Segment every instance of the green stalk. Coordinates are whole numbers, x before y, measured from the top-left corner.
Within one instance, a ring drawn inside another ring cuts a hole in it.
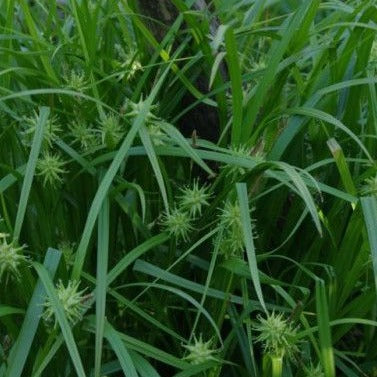
[[[279,357],[273,356],[275,357],[271,357],[271,362],[272,372],[271,376],[274,377],[280,377],[282,376],[283,366],[283,357]]]

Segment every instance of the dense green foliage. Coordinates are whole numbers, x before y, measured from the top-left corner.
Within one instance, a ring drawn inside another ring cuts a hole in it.
[[[0,13],[0,377],[77,376],[178,377],[201,376],[296,377],[377,376],[376,294],[377,272],[377,36],[377,8],[374,0],[325,1],[315,0],[212,0],[208,9],[199,11],[192,0],[171,0],[171,24],[147,16],[135,0],[72,0],[66,3],[49,0],[1,0]]]

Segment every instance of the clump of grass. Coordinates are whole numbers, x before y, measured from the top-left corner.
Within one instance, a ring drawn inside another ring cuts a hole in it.
[[[283,375],[324,377],[367,375],[375,359],[375,276],[377,211],[375,161],[377,157],[375,71],[376,59],[375,4],[367,1],[194,1],[144,1],[20,1],[0,1],[0,288],[0,377],[91,375],[164,376],[177,375],[277,377]],[[64,309],[57,322],[56,300],[43,301],[47,291],[53,299],[55,293]],[[189,333],[204,334],[190,343],[181,348]],[[267,314],[251,321],[261,309]],[[49,326],[37,326],[42,318]]]

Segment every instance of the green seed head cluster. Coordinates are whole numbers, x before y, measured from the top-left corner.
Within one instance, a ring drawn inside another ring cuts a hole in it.
[[[159,146],[164,145],[164,139],[165,134],[162,129],[161,124],[161,119],[157,117],[154,113],[159,105],[156,104],[151,106],[148,112],[145,117],[145,125],[152,141],[155,146]],[[142,97],[138,103],[130,101],[129,99],[126,100],[121,110],[125,113],[126,117],[130,119],[131,121],[138,116],[145,104],[145,102]]]
[[[264,161],[264,151],[259,148],[251,148],[246,145],[239,145],[237,146],[231,146],[230,148],[232,152],[232,156],[250,159],[252,157],[254,161],[256,159],[260,162]],[[247,168],[233,165],[225,165],[225,171],[227,175],[236,176],[242,175],[246,174],[248,170]]]
[[[43,184],[46,186],[48,185],[55,186],[59,184],[63,181],[62,175],[67,172],[63,168],[65,163],[62,159],[59,154],[53,154],[49,152],[45,152],[42,157],[38,160],[36,170],[37,168],[37,175],[41,176],[43,180]]]
[[[61,127],[56,116],[48,118],[47,123],[44,127],[43,136],[43,148],[52,147],[53,142],[59,137],[62,131]],[[38,113],[34,111],[33,115],[29,117],[25,117],[22,122],[23,126],[22,139],[25,146],[30,147],[32,143],[34,135],[36,131],[39,117]]]
[[[251,149],[248,147],[244,145],[238,145],[240,146],[235,146],[231,147],[232,153],[234,156],[239,157],[249,158],[251,153]],[[246,168],[241,167],[237,166],[228,166],[225,168],[230,170],[228,174],[239,175],[244,175],[246,172]]]
[[[102,143],[106,145],[110,149],[114,149],[123,137],[124,133],[123,133],[119,122],[119,118],[113,115],[108,115],[103,119],[101,123],[101,127]]]
[[[265,69],[267,65],[266,61],[264,57],[263,57],[259,59],[261,60],[257,60],[252,63],[252,67],[251,70],[254,71],[259,71]]]
[[[71,70],[68,74],[63,77],[66,83],[66,87],[79,92],[82,92],[87,83],[85,76],[85,73],[81,70]]]
[[[137,57],[137,51],[131,49],[130,51],[126,52],[122,46],[118,44],[115,44],[115,49],[117,53],[117,59],[118,59],[115,63],[115,69],[119,70],[120,72],[118,76],[118,80],[122,80],[124,78],[131,81],[135,77],[137,73],[143,70],[143,68],[140,62]]]
[[[209,206],[208,200],[210,199],[210,195],[206,186],[200,186],[197,180],[195,180],[192,186],[187,186],[180,189],[180,194],[178,197],[177,207],[174,208],[171,213],[165,213],[162,220],[163,227],[173,236],[178,240],[188,241],[190,232],[194,230],[192,224],[202,212],[204,206]]]
[[[64,258],[67,265],[69,265],[73,264],[74,258],[75,257],[74,250],[75,244],[68,241],[64,241],[59,243],[58,248],[62,253]]]
[[[179,208],[175,208],[169,213],[165,213],[162,222],[164,228],[168,231],[170,235],[174,236],[178,240],[182,239],[185,241],[188,241],[190,232],[194,229],[192,226],[192,221],[191,217],[189,213]]]
[[[160,146],[165,144],[163,139],[165,135],[160,126],[159,122],[152,122],[147,125],[150,137],[152,141],[155,146]]]
[[[129,79],[129,80],[135,77],[135,76],[138,72],[143,70],[143,68],[139,60],[133,57],[128,57],[126,60],[125,65],[127,73],[127,79]]]
[[[194,365],[198,365],[210,361],[219,361],[214,355],[217,351],[211,348],[212,346],[212,340],[204,342],[201,335],[198,340],[195,336],[193,345],[183,345],[183,347],[187,349],[189,353],[184,359],[188,361]]]
[[[142,97],[137,103],[127,99],[122,109],[125,113],[126,116],[132,119],[137,117],[145,105],[145,102]],[[160,120],[159,119],[159,118],[152,113],[156,110],[158,105],[154,105],[150,106],[150,109],[146,115],[145,120],[145,124],[148,125]]]
[[[81,149],[85,151],[97,144],[96,136],[95,131],[91,126],[82,121],[78,121],[69,125],[73,142],[80,145]]]
[[[223,209],[221,209],[220,221],[223,229],[223,238],[221,248],[221,253],[227,258],[238,256],[243,253],[244,245],[244,241],[243,232],[240,209],[238,203],[232,203],[231,201],[227,201]]]
[[[374,177],[368,178],[365,180],[365,184],[362,186],[360,191],[362,195],[376,195],[377,193],[377,175]]]
[[[66,288],[60,279],[56,287],[56,291],[58,298],[64,309],[65,314],[70,324],[73,325],[82,320],[85,310],[89,308],[89,305],[87,303],[87,297],[83,295],[86,289],[79,291],[80,282],[76,281],[69,281]],[[56,315],[54,306],[51,302],[49,298],[47,298],[44,304],[45,309],[42,316],[46,323],[49,324],[54,323],[54,328],[56,328],[58,323]]]
[[[181,194],[179,197],[179,201],[180,207],[185,209],[189,212],[191,216],[195,217],[201,215],[203,207],[209,205],[208,201],[210,197],[207,186],[199,186],[198,180],[195,180],[192,187],[186,187],[181,189]]]
[[[278,314],[274,312],[267,315],[267,318],[258,317],[259,323],[255,325],[254,330],[260,333],[258,334],[257,341],[263,344],[265,354],[267,354],[276,357],[283,357],[286,355],[291,358],[298,349],[296,345],[297,341],[297,328],[294,328],[290,322],[284,318],[282,313]]]
[[[9,278],[14,278],[19,279],[20,275],[19,268],[28,260],[22,253],[25,247],[26,246],[17,246],[15,242],[12,242],[8,244],[7,239],[8,235],[1,233],[0,236],[0,283],[5,275],[6,277],[6,283]]]

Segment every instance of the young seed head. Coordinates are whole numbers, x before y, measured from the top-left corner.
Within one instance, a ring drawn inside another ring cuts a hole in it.
[[[202,211],[202,207],[209,205],[208,201],[210,197],[207,186],[203,186],[199,187],[199,183],[196,179],[191,187],[186,187],[181,189],[181,193],[182,193],[179,197],[181,207],[189,211],[190,215],[194,217],[201,215]]]
[[[52,147],[54,140],[58,139],[59,135],[62,131],[61,127],[56,116],[53,116],[48,119],[44,127],[43,136],[43,147]],[[36,131],[39,117],[38,113],[34,111],[33,116],[23,118],[23,126],[22,139],[25,146],[30,147],[32,143],[34,135]]]
[[[362,186],[360,191],[361,195],[376,195],[377,193],[377,175],[374,177],[372,177],[365,179],[365,184]]]
[[[249,146],[245,145],[231,146],[230,149],[232,153],[232,156],[237,157],[241,157],[241,158],[257,160],[261,162],[264,160],[263,153],[260,147],[264,145],[262,144],[257,148],[250,148]],[[247,173],[248,169],[247,167],[243,167],[235,165],[225,165],[224,169],[227,175],[243,175]]]
[[[178,240],[182,239],[185,241],[187,241],[189,237],[189,233],[193,230],[191,223],[191,218],[189,214],[181,209],[172,209],[172,212],[168,214],[166,212],[162,220],[162,224],[167,231]]]
[[[137,58],[130,56],[128,56],[124,64],[124,66],[126,69],[127,74],[127,78],[128,80],[132,80],[138,72],[143,70],[143,68],[140,62]]]
[[[68,241],[63,241],[58,244],[58,248],[62,253],[67,266],[68,265],[74,264],[73,263],[75,255],[74,251],[75,243],[72,243]]]
[[[244,240],[242,224],[240,210],[238,203],[234,203],[227,201],[223,209],[221,209],[220,222],[223,229],[223,238],[220,251],[227,259],[242,254],[244,247]]]
[[[81,70],[72,70],[65,76],[63,76],[64,80],[66,83],[66,87],[67,87],[78,92],[82,92],[87,83],[85,76],[85,73]]]
[[[82,320],[85,310],[89,308],[87,301],[87,297],[83,296],[86,289],[79,291],[80,281],[69,281],[66,288],[60,279],[56,287],[56,291],[58,298],[64,309],[65,314],[70,324],[73,325]],[[54,323],[54,328],[56,328],[58,323],[55,311],[55,308],[48,297],[43,305],[45,308],[42,317],[47,324]]]
[[[55,186],[61,183],[63,180],[61,176],[67,172],[63,168],[65,163],[62,159],[58,154],[52,154],[49,152],[45,152],[42,157],[38,160],[36,170],[37,168],[37,175],[41,176],[43,180],[43,184],[46,186],[48,185]]]
[[[212,340],[206,341],[208,342],[203,342],[202,336],[201,334],[198,340],[194,335],[194,343],[191,345],[183,345],[183,347],[187,349],[189,353],[184,359],[188,361],[194,365],[198,365],[210,361],[219,361],[214,355],[217,351],[211,348],[212,344]]]
[[[119,119],[113,115],[108,115],[103,119],[101,123],[101,127],[102,143],[106,145],[110,149],[114,149],[123,137],[123,133],[119,123]]]
[[[228,200],[225,204],[224,209],[221,209],[221,222],[222,226],[226,229],[233,228],[242,229],[241,214],[239,206],[237,202],[233,203],[229,201]]]
[[[267,315],[267,318],[258,317],[259,323],[254,326],[254,330],[260,333],[256,339],[259,342],[263,345],[265,354],[277,357],[282,357],[286,355],[291,358],[295,352],[296,353],[298,349],[296,345],[297,341],[297,328],[294,328],[290,322],[284,318],[282,313],[278,314],[274,312]]]
[[[19,269],[22,264],[26,263],[27,259],[22,253],[26,245],[21,246],[17,246],[15,242],[7,243],[7,234],[0,233],[0,283],[6,274],[6,284],[9,278],[13,278],[20,279],[20,274]]]
[[[118,76],[118,80],[122,80],[124,78],[131,80],[135,77],[138,72],[144,70],[140,62],[137,57],[137,52],[132,49],[130,51],[126,52],[121,45],[115,43],[115,50],[117,54],[117,60],[113,63],[115,63],[115,69],[122,71]]]
[[[150,137],[152,141],[155,146],[160,146],[165,144],[163,139],[165,135],[162,130],[158,122],[156,121],[152,121],[154,122],[151,122],[147,125]]]
[[[132,119],[137,117],[145,105],[145,102],[141,96],[141,99],[137,103],[127,99],[126,100],[122,108],[122,111],[124,111],[126,116]],[[150,109],[146,115],[145,119],[145,123],[147,126],[152,123],[159,120],[158,117],[153,114],[153,111],[157,108],[157,104],[150,106]]]
[[[241,145],[237,146],[231,146],[232,155],[238,157],[250,158],[251,152],[251,148],[245,145]],[[226,167],[229,171],[228,175],[229,174],[244,175],[246,172],[246,168],[237,166],[230,166],[230,168],[229,169],[227,165]]]
[[[87,125],[85,122],[78,121],[71,124],[69,126],[74,143],[76,143],[80,145],[81,149],[85,151],[91,147],[95,146],[97,142],[96,139],[94,131],[92,127]]]

